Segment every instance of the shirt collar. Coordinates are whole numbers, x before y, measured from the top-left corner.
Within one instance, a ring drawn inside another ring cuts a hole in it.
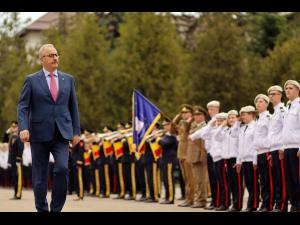
[[[46,77],[50,74],[49,70],[48,72],[44,67],[43,70],[43,71]],[[57,69],[53,72],[56,77],[58,77],[58,74]]]
[[[275,106],[274,107],[274,111],[278,111],[280,108],[284,106],[284,103],[281,102]]]
[[[270,113],[269,112],[267,109],[266,111],[259,113],[259,116],[260,118]]]
[[[295,98],[291,103],[291,106],[295,104],[295,103],[300,101],[300,97]]]

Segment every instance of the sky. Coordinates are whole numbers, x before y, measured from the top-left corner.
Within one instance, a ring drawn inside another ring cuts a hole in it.
[[[25,20],[29,18],[31,19],[31,23],[32,22],[40,17],[46,13],[47,12],[20,12],[20,17],[22,21],[27,21]]]

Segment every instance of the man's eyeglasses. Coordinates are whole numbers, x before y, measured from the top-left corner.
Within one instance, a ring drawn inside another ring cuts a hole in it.
[[[55,58],[53,57],[59,58],[59,55],[57,54],[48,54],[50,55],[46,55],[42,56],[44,57]]]
[[[268,96],[273,96],[278,95],[278,93],[269,93]]]

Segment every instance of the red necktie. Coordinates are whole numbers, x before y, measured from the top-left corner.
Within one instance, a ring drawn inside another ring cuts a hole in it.
[[[57,95],[58,91],[57,90],[57,86],[54,73],[52,71],[50,74],[50,90],[53,100],[56,101],[57,99]]]

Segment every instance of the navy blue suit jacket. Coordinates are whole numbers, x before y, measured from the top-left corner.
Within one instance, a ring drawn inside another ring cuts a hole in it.
[[[53,140],[56,124],[61,134],[65,139],[72,140],[74,135],[80,135],[80,123],[77,99],[75,89],[75,82],[72,76],[58,70],[59,88],[58,96],[55,103],[52,98],[44,72],[42,70],[38,72],[27,76],[24,83],[19,99],[18,106],[18,114],[19,130],[29,130],[30,134],[30,142],[41,142]]]

